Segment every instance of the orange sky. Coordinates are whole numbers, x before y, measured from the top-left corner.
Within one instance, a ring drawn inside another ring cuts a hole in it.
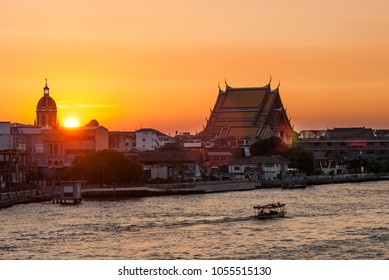
[[[238,0],[234,1],[177,0],[155,1],[107,0],[36,0],[32,1],[12,0],[0,0],[0,77],[2,102],[0,120],[33,124],[36,103],[43,94],[44,81],[47,77],[51,95],[56,101],[61,125],[69,117],[75,117],[83,124],[94,118],[111,130],[133,130],[143,127],[152,127],[167,133],[178,131],[200,131],[216,99],[218,81],[224,88],[224,78],[232,86],[261,86],[267,84],[270,73],[273,77],[272,88],[281,81],[280,93],[296,130],[354,126],[389,128],[389,37],[387,32],[389,24],[389,1],[334,0],[320,1],[309,0],[287,1]]]

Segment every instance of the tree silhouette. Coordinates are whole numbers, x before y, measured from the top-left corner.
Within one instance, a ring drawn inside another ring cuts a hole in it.
[[[297,169],[301,172],[308,174],[306,175],[311,175],[313,174],[315,170],[314,159],[313,153],[308,151],[302,150],[300,150],[295,152],[295,165]]]
[[[126,157],[120,152],[116,150],[104,150],[102,151],[94,152],[75,159],[72,166],[72,176],[78,179],[85,179],[92,183],[110,184],[113,183],[139,183],[144,181],[144,172],[142,166],[138,163]]]
[[[284,154],[288,151],[286,150],[288,149],[286,144],[282,143],[282,140],[278,137],[274,136],[272,137],[263,139],[259,139],[257,142],[253,143],[250,147],[250,153],[255,156],[259,156],[273,154]]]
[[[250,146],[250,153],[255,156],[272,155],[283,155],[287,157],[292,161],[291,166],[293,166],[299,170],[299,172],[303,172],[309,175],[313,174],[315,170],[314,157],[312,153],[308,151],[303,150],[299,147],[293,146],[289,147],[285,144],[281,142],[283,141],[278,137],[274,136],[269,138],[259,140]]]

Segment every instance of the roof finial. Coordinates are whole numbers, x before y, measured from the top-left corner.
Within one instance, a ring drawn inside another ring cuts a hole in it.
[[[226,77],[225,80],[226,90],[229,89],[230,89],[232,88],[228,85]]]
[[[218,83],[219,94],[223,94],[225,92],[221,89],[220,84],[220,80]]]
[[[47,77],[45,80],[45,87],[43,88],[44,90],[44,95],[48,95],[49,93],[49,87],[47,85]]]
[[[272,75],[270,73],[270,77],[268,85],[269,84],[270,86],[272,79]]]

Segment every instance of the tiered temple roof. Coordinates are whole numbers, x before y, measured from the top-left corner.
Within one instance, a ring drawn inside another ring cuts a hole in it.
[[[226,83],[226,89],[223,91],[219,86],[219,93],[213,109],[207,122],[203,130],[197,136],[203,139],[249,138],[267,138],[273,136],[279,136],[285,143],[290,143],[292,137],[294,132],[281,100],[279,92],[279,86],[271,91],[270,82],[267,86],[259,87],[233,88]]]

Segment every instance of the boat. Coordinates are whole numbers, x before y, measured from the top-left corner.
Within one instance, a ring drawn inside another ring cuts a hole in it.
[[[259,219],[268,219],[281,218],[285,217],[286,212],[285,209],[285,204],[279,202],[277,203],[262,205],[256,205],[252,207],[255,209],[255,217]]]

